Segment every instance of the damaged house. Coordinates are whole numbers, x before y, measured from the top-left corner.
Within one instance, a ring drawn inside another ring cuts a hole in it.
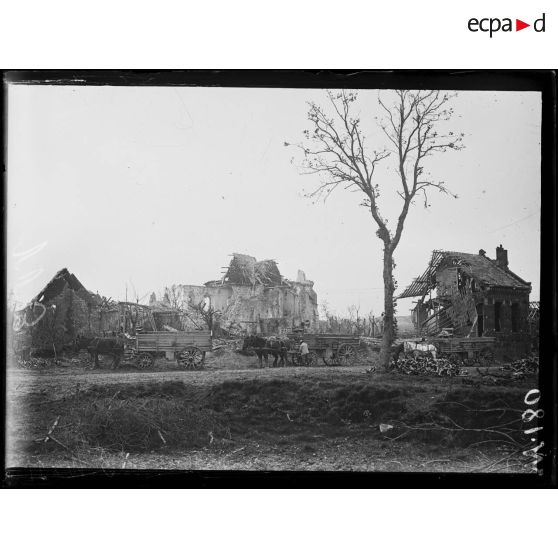
[[[166,289],[161,302],[152,295],[150,303],[154,310],[161,312],[165,307],[186,310],[196,307],[213,311],[215,315],[216,327],[231,333],[257,333],[265,335],[285,332],[302,324],[309,330],[317,328],[318,319],[317,296],[313,288],[313,282],[306,279],[303,272],[299,270],[296,282],[287,280],[281,274],[275,261],[271,260],[257,261],[252,255],[234,254],[221,279],[207,282],[203,286],[189,285],[175,285]]]
[[[78,334],[89,335],[99,331],[101,322],[101,306],[103,302],[103,298],[87,290],[76,277],[64,267],[52,278],[36,297],[23,309],[15,313],[12,326],[14,349],[18,352],[24,352],[32,347],[37,349],[51,351],[60,351],[64,345],[72,342]]]
[[[483,249],[477,254],[435,250],[426,270],[408,286],[398,298],[418,298],[411,313],[417,336],[437,336],[445,329],[455,336],[470,337],[480,336],[495,337],[497,352],[513,355],[520,355],[529,351],[531,343],[529,332],[529,296],[532,285],[509,270],[508,252],[501,245],[496,248],[496,259],[489,258]]]
[[[74,342],[78,335],[89,337],[110,335],[120,330],[132,334],[137,330],[152,331],[157,328],[150,307],[129,302],[116,302],[87,290],[74,274],[70,273],[67,268],[63,268],[52,278],[36,297],[24,308],[14,313],[12,327],[12,346],[15,352],[21,354],[29,353],[31,348],[48,353],[59,353],[66,346]]]

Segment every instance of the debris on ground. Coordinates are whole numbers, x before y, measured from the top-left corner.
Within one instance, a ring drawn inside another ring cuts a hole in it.
[[[539,370],[539,356],[531,356],[526,358],[516,360],[502,366],[500,370],[507,371],[511,371],[513,377],[522,377],[526,375],[534,375],[538,374]]]
[[[37,370],[44,369],[56,364],[53,359],[41,358],[35,357],[31,357],[26,359],[17,359],[17,367],[24,369]]]
[[[14,362],[18,368],[28,370],[41,370],[49,368],[60,367],[66,368],[87,367],[91,362],[90,357],[86,350],[81,352],[70,357],[66,356],[62,356],[58,358],[48,357],[37,357],[19,358]]]
[[[223,350],[227,350],[236,351],[242,348],[243,339],[239,338],[226,339],[220,338],[218,339],[214,339],[213,344],[212,352],[220,351]]]
[[[443,376],[456,376],[461,374],[461,370],[458,364],[456,364],[445,358],[434,359],[423,357],[416,357],[405,357],[399,358],[397,362],[392,362],[391,367],[391,371],[412,375]]]

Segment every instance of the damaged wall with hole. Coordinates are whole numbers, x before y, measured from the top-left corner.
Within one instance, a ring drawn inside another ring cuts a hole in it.
[[[152,295],[150,303],[154,308],[169,307],[187,309],[201,304],[210,307],[216,311],[216,325],[226,331],[233,333],[257,333],[265,335],[283,333],[304,323],[306,329],[313,330],[317,327],[318,321],[317,296],[313,288],[314,283],[306,278],[303,272],[299,270],[296,281],[285,279],[280,273],[276,262],[272,260],[258,261],[250,255],[234,254],[221,279],[207,282],[203,286],[195,285],[175,285],[166,288],[161,301]]]

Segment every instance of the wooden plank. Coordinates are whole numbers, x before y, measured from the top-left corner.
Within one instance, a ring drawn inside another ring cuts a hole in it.
[[[155,336],[148,334],[140,334],[136,337],[141,340],[156,341],[168,342],[179,341],[185,339],[210,339],[212,335],[208,334],[193,334],[173,335],[169,335]]]
[[[211,334],[207,331],[196,331],[192,332],[155,332],[140,334],[137,335],[136,344],[138,351],[149,352],[176,352],[186,348],[196,347],[203,351],[210,351],[212,348],[212,343]]]
[[[178,347],[188,345],[197,345],[201,344],[206,345],[210,344],[210,340],[203,340],[182,340],[176,343],[165,343],[161,342],[157,343],[149,342],[142,342],[138,345],[142,346],[147,345],[163,346],[174,347]]]

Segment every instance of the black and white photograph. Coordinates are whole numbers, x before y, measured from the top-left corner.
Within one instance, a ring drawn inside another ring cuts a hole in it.
[[[543,93],[525,79],[519,88],[478,71],[474,82],[444,80],[445,74],[346,75],[320,80],[320,74],[273,74],[268,84],[256,73],[235,82],[229,73],[200,76],[180,72],[167,81],[138,72],[124,79],[119,72],[76,76],[5,75],[6,125],[6,468],[23,472],[29,470],[169,471],[315,473],[514,475],[536,479],[545,475],[544,419],[556,394],[545,393],[540,381],[539,342],[541,303],[541,192],[543,185]]]

